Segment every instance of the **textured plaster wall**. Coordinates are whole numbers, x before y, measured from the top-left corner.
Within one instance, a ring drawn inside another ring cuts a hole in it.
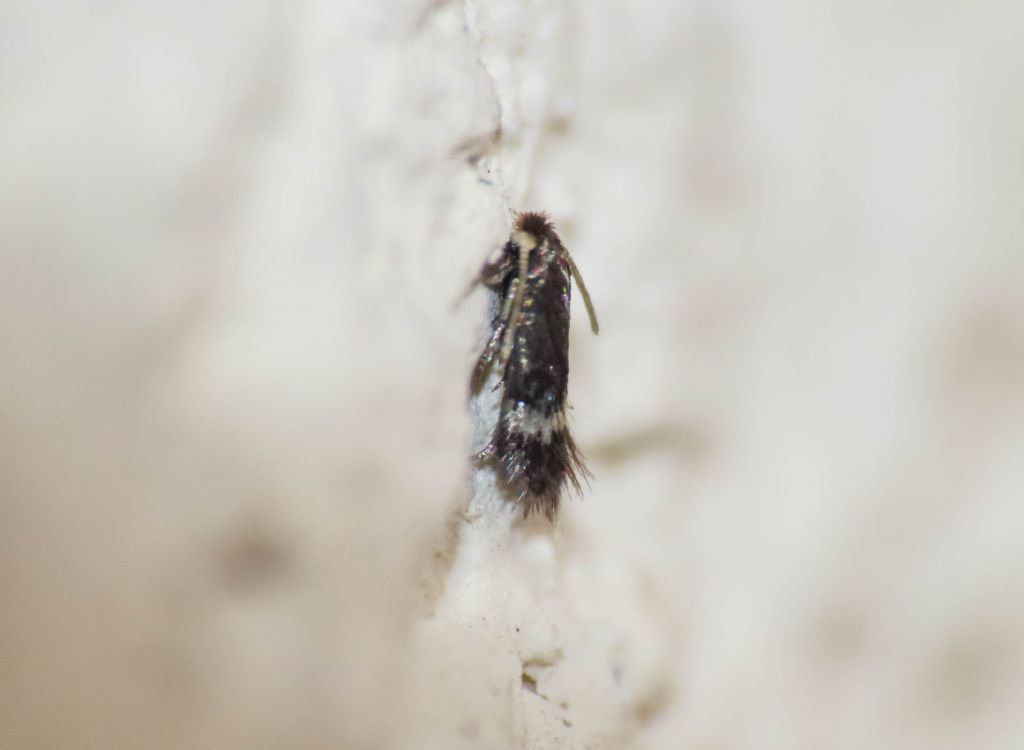
[[[0,748],[851,748],[1011,748],[1022,743],[1024,683],[1024,332],[1022,20],[1019,3],[389,1],[385,2],[2,3],[0,15]],[[575,310],[571,389],[574,429],[596,477],[584,500],[567,503],[557,526],[521,519],[465,457],[485,438],[494,401],[465,402],[467,376],[484,332],[486,295],[454,303],[520,208],[549,210],[583,271],[603,325],[596,339]]]

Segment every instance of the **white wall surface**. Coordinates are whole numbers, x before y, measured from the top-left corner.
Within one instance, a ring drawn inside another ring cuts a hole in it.
[[[503,0],[274,3],[0,3],[0,748],[586,748],[717,749],[1012,748],[1024,742],[1024,468],[1024,98],[1024,10],[1014,2],[534,2]],[[566,502],[557,527],[519,515],[466,460],[489,415],[487,402],[466,410],[466,383],[486,322],[484,294],[453,304],[520,208],[548,210],[585,275],[603,326],[595,339],[576,307],[572,343],[573,429],[596,477],[583,500]]]

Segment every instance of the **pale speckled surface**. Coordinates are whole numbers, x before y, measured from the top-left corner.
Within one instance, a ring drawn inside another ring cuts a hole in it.
[[[1012,748],[1024,737],[1024,571],[1021,448],[1024,444],[1024,224],[1019,207],[1024,158],[1020,3],[547,2],[390,0],[379,4],[231,2],[0,8],[0,748],[104,748],[781,748]],[[603,326],[595,339],[576,308],[572,347],[573,426],[596,477],[585,500],[568,502],[557,527],[521,520],[465,458],[486,427],[487,405],[464,406],[466,380],[485,324],[484,295],[454,304],[484,257],[507,235],[511,209],[549,210],[585,276]]]

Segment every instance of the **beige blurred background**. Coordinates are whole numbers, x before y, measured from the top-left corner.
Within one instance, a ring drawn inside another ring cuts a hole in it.
[[[1013,748],[1024,745],[1024,213],[1024,6],[1014,2],[610,2],[498,0],[276,3],[0,3],[0,748],[639,748],[660,749]],[[465,405],[466,380],[486,321],[484,295],[453,303],[522,208],[549,210],[585,276],[603,325],[595,339],[576,309],[572,346],[573,426],[596,478],[582,500],[567,503],[557,526],[522,520],[465,458],[486,427],[488,404]]]

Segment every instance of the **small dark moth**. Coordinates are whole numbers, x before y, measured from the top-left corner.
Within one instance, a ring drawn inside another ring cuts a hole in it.
[[[546,214],[529,212],[519,214],[510,237],[495,259],[485,264],[477,281],[498,294],[491,335],[474,369],[470,390],[478,393],[493,366],[499,376],[496,389],[503,389],[497,426],[487,446],[474,457],[478,462],[495,460],[502,482],[517,495],[526,515],[538,510],[553,519],[568,484],[579,494],[581,480],[591,477],[569,430],[567,417],[568,349],[571,285],[574,279],[586,307],[594,334],[598,333],[598,324],[591,300],[577,268]]]

